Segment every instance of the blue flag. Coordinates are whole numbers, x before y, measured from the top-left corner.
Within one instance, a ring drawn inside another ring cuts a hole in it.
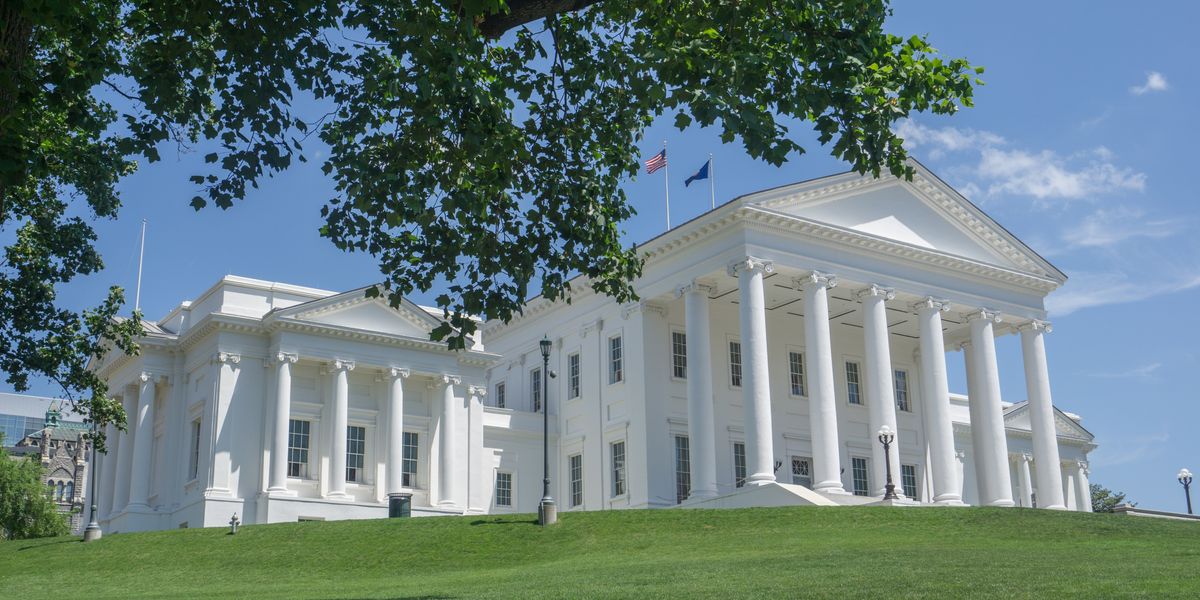
[[[685,179],[685,187],[689,186],[691,182],[698,180],[709,179],[709,171],[711,159],[705,163],[696,173]]]

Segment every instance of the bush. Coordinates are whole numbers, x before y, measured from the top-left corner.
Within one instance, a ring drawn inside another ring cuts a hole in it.
[[[53,502],[48,498],[42,480],[42,467],[38,460],[12,457],[0,446],[0,539],[20,539],[66,535],[69,531],[69,526],[63,515],[58,512]]]

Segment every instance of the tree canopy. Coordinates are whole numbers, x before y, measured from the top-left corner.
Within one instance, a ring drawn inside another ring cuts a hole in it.
[[[20,539],[64,535],[69,532],[68,523],[48,495],[42,480],[43,468],[36,458],[22,457],[12,458],[2,446],[3,437],[0,433],[0,539]]]
[[[676,127],[717,126],[725,142],[739,141],[749,156],[778,165],[805,152],[797,127],[814,127],[821,145],[862,173],[908,175],[902,141],[891,129],[896,121],[920,110],[946,115],[971,104],[979,70],[963,59],[943,59],[923,36],[901,37],[883,31],[890,9],[887,0],[816,0],[805,2],[690,0],[416,0],[409,2],[314,0],[245,2],[230,0],[0,0],[0,229],[18,232],[0,268],[0,366],[19,389],[31,374],[56,378],[65,388],[91,392],[93,413],[104,420],[119,412],[84,366],[103,344],[130,351],[140,323],[112,320],[123,300],[115,287],[97,309],[81,314],[55,307],[57,285],[102,268],[89,219],[114,217],[121,203],[114,186],[142,160],[154,162],[163,143],[203,152],[207,168],[191,177],[197,188],[192,206],[229,208],[262,179],[306,159],[305,145],[315,134],[330,151],[322,166],[337,188],[323,210],[322,234],[340,249],[366,252],[377,258],[384,282],[373,292],[387,294],[394,304],[412,291],[438,288],[447,323],[433,334],[458,349],[477,326],[470,316],[509,320],[533,290],[552,300],[565,296],[571,276],[620,301],[632,300],[641,256],[620,241],[620,225],[634,212],[620,186],[637,172],[642,132],[658,117],[672,118]],[[316,105],[323,114],[307,114],[299,107]]]

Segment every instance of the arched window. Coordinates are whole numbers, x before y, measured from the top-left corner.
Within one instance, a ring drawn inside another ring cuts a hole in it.
[[[69,481],[65,484],[64,493],[64,502],[72,502],[74,498],[74,485],[73,481]]]
[[[63,499],[64,486],[62,481],[58,481],[57,485],[56,500],[61,502]]]
[[[47,494],[50,499],[54,499],[55,491],[55,482],[51,481],[47,482],[47,490]]]

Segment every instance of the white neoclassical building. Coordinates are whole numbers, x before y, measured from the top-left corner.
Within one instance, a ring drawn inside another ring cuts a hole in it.
[[[619,305],[576,281],[572,304],[535,299],[510,323],[487,322],[469,350],[454,353],[427,339],[441,312],[406,302],[395,308],[358,290],[339,293],[229,276],[151,325],[136,358],[114,353],[94,365],[129,411],[128,432],[109,429],[110,450],[98,463],[100,521],[110,531],[225,525],[235,513],[246,523],[386,517],[391,495],[410,494],[412,515],[535,512],[542,492],[542,405],[549,409],[552,490],[561,511],[627,508],[866,503],[882,497],[888,468],[903,499],[921,504],[1019,506],[1090,510],[1086,456],[1096,445],[1078,417],[1054,408],[1046,358],[1044,297],[1065,282],[1065,276],[925,168],[916,163],[913,181],[842,174],[759,192],[736,199],[640,245],[647,257],[635,304]],[[1015,402],[1002,399],[994,340],[1003,335],[1020,336],[1027,396]],[[969,395],[948,392],[946,352],[964,352]],[[542,338],[551,340],[549,395],[543,399]],[[875,434],[885,425],[898,434],[887,455]]]

